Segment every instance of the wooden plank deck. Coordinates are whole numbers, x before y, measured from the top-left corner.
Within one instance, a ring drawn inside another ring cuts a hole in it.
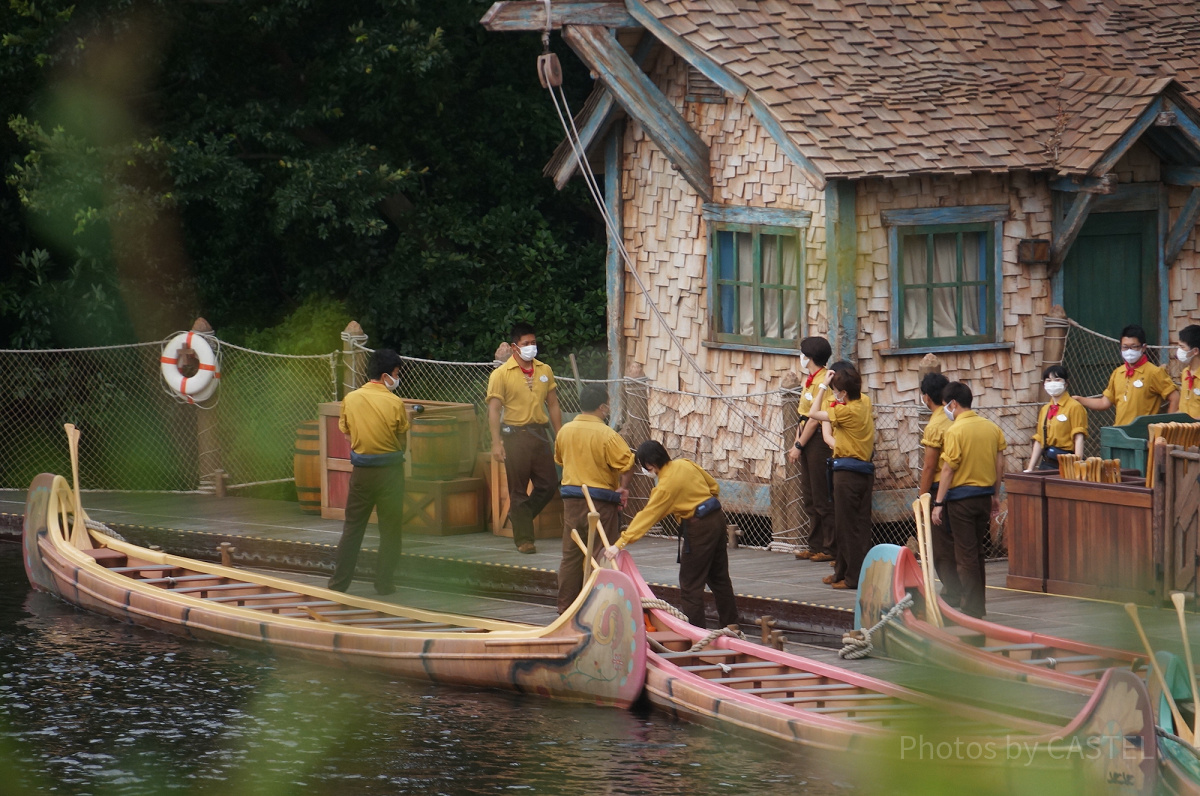
[[[342,522],[301,513],[295,503],[241,498],[216,499],[209,496],[85,493],[84,502],[90,515],[101,522],[229,534],[254,539],[271,539],[337,545]],[[1019,591],[1004,588],[1008,562],[998,561],[987,564],[988,620],[1015,627],[1139,651],[1141,647],[1121,604]],[[791,555],[744,548],[730,551],[731,575],[736,593],[853,611],[855,592],[831,590],[819,580],[832,571],[827,565],[795,560]],[[559,540],[538,540],[539,551],[531,556],[517,553],[510,539],[484,533],[442,537],[406,534],[404,552],[451,559],[556,571],[561,552]],[[650,584],[678,585],[675,540],[647,537],[630,548]],[[1155,649],[1180,650],[1180,637],[1174,612],[1142,607],[1141,616]],[[500,601],[506,619],[543,623],[543,609],[520,608],[529,604]],[[0,513],[23,514],[24,492],[0,490]],[[1190,638],[1200,641],[1200,615],[1189,614]],[[482,598],[446,595],[456,607],[445,610],[466,611],[461,600]],[[369,548],[377,546],[376,526],[369,526],[364,546]]]

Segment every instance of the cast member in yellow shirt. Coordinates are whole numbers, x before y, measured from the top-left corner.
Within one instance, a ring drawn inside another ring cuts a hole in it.
[[[862,394],[862,381],[858,371],[848,363],[839,363],[828,375],[832,396],[827,409],[812,412],[809,417],[822,422],[822,432],[831,449],[832,487],[831,492],[838,552],[833,574],[822,580],[836,589],[857,589],[862,563],[871,546],[872,534],[872,495],[875,468],[872,462],[875,434],[875,429],[870,398]]]
[[[1146,333],[1140,325],[1132,324],[1122,330],[1120,340],[1121,355],[1126,364],[1115,369],[1102,395],[1097,397],[1075,397],[1087,410],[1102,411],[1112,407],[1116,408],[1114,426],[1127,425],[1140,416],[1158,414],[1164,401],[1168,402],[1168,412],[1178,411],[1180,397],[1177,388],[1164,368],[1151,363],[1145,353],[1146,345]]]
[[[935,526],[944,524],[954,542],[954,562],[934,562],[943,584],[942,597],[949,605],[977,618],[984,617],[985,610],[984,549],[989,536],[991,513],[998,500],[997,490],[1004,471],[1005,437],[997,425],[971,411],[973,398],[970,388],[961,382],[952,382],[943,391],[944,410],[953,421],[944,434],[943,465],[931,519]]]
[[[825,338],[816,336],[803,339],[800,345],[800,365],[805,374],[797,409],[800,419],[793,445],[786,455],[790,462],[799,462],[801,467],[799,476],[802,507],[810,522],[807,549],[795,552],[798,559],[820,562],[833,561],[837,555],[826,463],[832,454],[820,431],[820,421],[809,421],[809,415],[813,408],[821,408],[820,396],[825,387],[826,365],[832,353],[830,343]]]
[[[329,589],[344,592],[350,587],[366,527],[373,509],[378,509],[380,543],[374,584],[377,594],[394,593],[393,574],[401,553],[404,483],[404,452],[409,422],[404,402],[393,393],[398,388],[401,359],[393,349],[379,349],[372,354],[366,371],[371,381],[344,396],[338,427],[350,438],[352,470],[349,483],[343,531],[338,545],[335,570],[328,583]]]
[[[648,440],[637,448],[636,463],[658,478],[646,504],[615,543],[606,549],[605,554],[610,560],[615,558],[620,550],[643,536],[669,513],[681,521],[679,563],[679,580],[683,613],[694,626],[705,627],[704,590],[706,583],[714,596],[720,626],[737,628],[738,612],[729,574],[726,527],[727,523],[718,498],[719,488],[715,480],[702,467],[687,459],[672,459],[658,441]]]
[[[921,401],[931,413],[930,419],[926,425],[920,443],[924,448],[923,464],[920,479],[919,494],[936,494],[937,482],[941,467],[941,456],[944,432],[951,422],[943,410],[942,392],[950,381],[941,373],[930,372],[923,377],[920,384]]]
[[[581,487],[587,486],[605,532],[611,540],[620,532],[621,512],[628,498],[628,484],[635,457],[625,440],[607,425],[610,409],[607,388],[596,384],[589,384],[581,390],[579,399],[582,412],[573,420],[563,425],[555,439],[555,461],[563,467],[560,491],[564,506],[564,528],[561,559],[558,575],[558,609],[560,614],[570,607],[582,589],[584,556],[570,534],[574,529],[586,543],[588,536],[588,506]],[[597,533],[593,542],[592,555],[598,555],[604,544]]]
[[[489,378],[486,399],[488,406],[493,458],[505,464],[510,503],[509,514],[512,525],[514,543],[520,553],[536,554],[533,521],[552,498],[559,485],[549,434],[550,426],[556,434],[563,423],[552,368],[536,359],[538,351],[535,330],[527,323],[514,324],[511,336],[513,353],[510,359],[494,370]]]
[[[1181,397],[1177,410],[1183,412],[1194,418],[1200,419],[1200,325],[1189,325],[1180,331],[1177,342],[1176,359],[1185,365],[1181,375]]]
[[[1070,395],[1067,389],[1069,378],[1068,370],[1062,365],[1051,365],[1043,372],[1043,386],[1051,401],[1040,409],[1034,436],[1027,473],[1036,470],[1058,470],[1057,457],[1063,453],[1083,456],[1085,438],[1088,432],[1088,417],[1086,409]]]

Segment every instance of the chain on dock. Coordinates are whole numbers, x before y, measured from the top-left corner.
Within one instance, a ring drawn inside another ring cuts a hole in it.
[[[843,636],[844,647],[838,653],[840,658],[849,660],[867,657],[873,650],[873,645],[871,641],[872,634],[897,617],[907,608],[913,604],[913,598],[911,594],[906,594],[899,602],[883,615],[881,619],[869,629],[850,631]]]

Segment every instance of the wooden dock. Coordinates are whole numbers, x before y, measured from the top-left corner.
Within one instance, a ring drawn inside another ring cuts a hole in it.
[[[236,539],[243,553],[276,543],[301,543],[321,550],[330,558],[341,533],[341,522],[302,513],[294,503],[242,498],[216,498],[198,495],[85,493],[83,502],[92,518],[112,526],[156,532],[192,532]],[[828,565],[796,560],[791,555],[744,548],[730,551],[732,581],[740,602],[750,602],[758,612],[777,615],[799,610],[817,617],[830,637],[851,626],[856,593],[833,590],[819,581],[831,571]],[[1140,649],[1138,639],[1121,604],[1006,589],[1007,561],[998,561],[987,564],[987,618],[1000,624],[1129,649]],[[543,592],[552,585],[561,552],[559,540],[539,540],[536,555],[518,554],[510,539],[486,533],[451,536],[405,535],[405,557],[398,580],[404,581],[403,567],[423,567],[430,562],[472,564],[537,580]],[[467,594],[431,591],[428,578],[420,583],[421,598],[440,610],[492,613],[513,621],[545,622],[554,609],[531,605],[524,597],[491,592]],[[669,590],[678,586],[675,540],[646,537],[630,548],[649,583]],[[1142,607],[1142,618],[1155,649],[1178,650],[1181,644],[1174,612]],[[0,491],[0,514],[5,515],[7,534],[11,536],[24,509],[24,492]],[[1200,640],[1200,615],[1189,615],[1191,638]],[[376,526],[368,527],[364,551],[377,547]],[[370,584],[364,581],[355,585],[369,594]],[[409,599],[403,589],[396,597]]]

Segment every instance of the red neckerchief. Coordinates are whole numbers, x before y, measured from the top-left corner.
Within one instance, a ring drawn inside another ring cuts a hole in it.
[[[847,403],[843,401],[833,400],[830,402],[830,406],[843,406]]]
[[[1054,418],[1058,416],[1059,405],[1056,403],[1050,405],[1049,410],[1048,408],[1047,418]]]
[[[816,376],[824,369],[822,368],[817,371],[809,374],[805,383],[805,389],[807,390],[811,385]]]
[[[1196,374],[1189,369],[1186,374],[1185,377],[1188,383],[1188,389],[1193,391],[1194,387],[1196,378]]]
[[[1148,357],[1144,354],[1137,362],[1132,365],[1126,364],[1126,370],[1125,374],[1127,378],[1133,378],[1137,368],[1148,362]]]

